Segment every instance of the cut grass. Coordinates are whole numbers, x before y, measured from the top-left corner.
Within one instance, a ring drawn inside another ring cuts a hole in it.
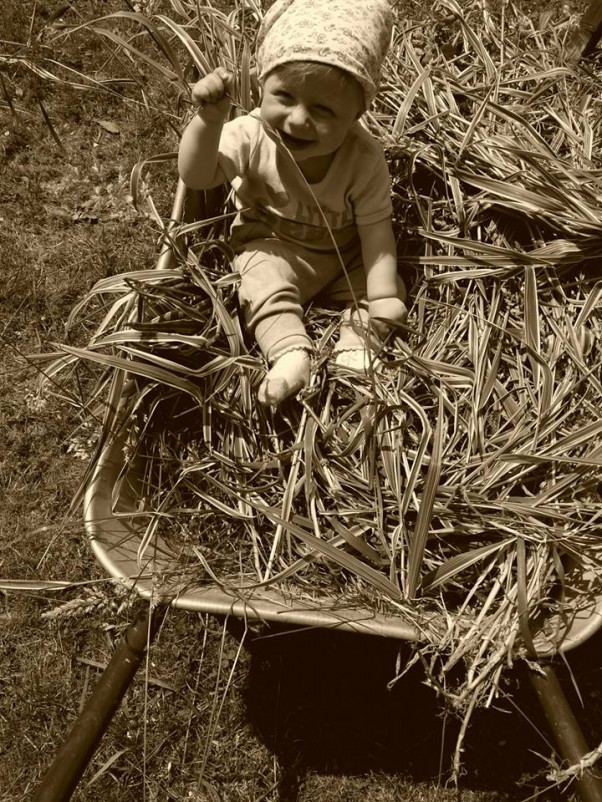
[[[138,251],[132,251],[133,240],[124,200],[123,171],[112,178],[103,171],[115,171],[115,135],[96,124],[88,126],[92,116],[105,120],[121,110],[117,104],[95,109],[99,95],[85,105],[79,129],[73,124],[63,130],[57,120],[70,119],[70,112],[56,105],[63,91],[61,84],[44,102],[57,133],[62,142],[81,141],[81,155],[75,163],[84,173],[91,168],[86,156],[94,137],[100,136],[101,157],[90,163],[95,167],[86,183],[63,183],[63,157],[55,158],[56,144],[38,110],[39,130],[45,132],[47,148],[36,152],[47,160],[49,177],[46,186],[37,186],[28,148],[35,147],[35,129],[21,130],[21,140],[11,141],[10,162],[16,170],[14,186],[18,186],[19,171],[35,183],[18,193],[24,213],[9,233],[5,252],[16,254],[9,271],[11,284],[2,307],[11,310],[10,324],[2,336],[16,338],[20,353],[46,349],[49,342],[63,339],[61,328],[72,307],[98,277],[153,264],[156,234],[148,224],[141,224],[136,239]],[[78,792],[82,799],[138,799],[143,795],[185,799],[189,791],[202,792],[198,776],[203,750],[210,744],[205,780],[226,798],[253,799],[268,793],[285,772],[294,775],[298,757],[284,754],[279,767],[274,769],[269,752],[244,716],[240,685],[228,690],[214,740],[208,741],[214,709],[212,692],[224,690],[223,680],[213,686],[216,656],[236,649],[236,641],[227,639],[221,647],[222,632],[209,632],[206,649],[199,652],[199,627],[194,615],[171,618],[152,656],[151,679],[160,664],[166,668],[157,674],[182,689],[188,703],[173,704],[173,692],[160,688],[156,694],[150,681],[147,699],[139,686],[117,720],[88,774],[88,781],[101,772],[95,782]],[[80,466],[61,454],[70,442],[72,423],[51,410],[30,412],[22,430],[23,395],[33,391],[32,373],[23,371],[24,361],[12,345],[4,353],[10,367],[10,399],[7,414],[15,427],[5,470],[11,501],[2,525],[9,530],[9,555],[4,564],[10,575],[53,578],[93,578],[101,576],[85,547],[78,518],[63,529],[41,530],[41,526],[62,519],[67,500],[74,490]],[[8,746],[6,792],[13,801],[20,792],[26,799],[37,775],[56,750],[67,720],[75,715],[78,700],[95,673],[85,664],[72,663],[64,655],[79,655],[103,663],[108,659],[109,644],[98,638],[91,624],[114,621],[122,628],[127,618],[127,610],[117,616],[108,603],[83,621],[72,616],[55,625],[27,625],[36,612],[49,606],[49,601],[11,598],[6,598],[10,617],[4,630],[6,651],[16,653],[15,673],[24,675],[27,691],[19,695],[17,681],[11,680],[10,742]],[[449,799],[454,792],[383,773],[355,777],[348,763],[342,778],[320,766],[321,773],[311,771],[300,798],[311,793],[329,799],[345,793],[345,799],[365,798],[366,793],[385,799],[414,798],[423,793],[426,799]],[[424,189],[414,183],[420,204],[409,207],[403,203],[406,188],[401,175],[397,185],[400,218],[413,213],[411,209],[422,209],[422,225],[432,249],[433,263],[425,262],[425,271],[441,284],[442,303],[457,307],[457,300],[444,269],[438,274],[438,266],[451,262],[450,251],[468,247],[454,231],[447,244],[441,230],[431,230],[434,220],[475,215],[475,207],[463,208],[463,193],[453,192],[449,201],[438,197],[436,186],[430,203],[423,201]],[[513,250],[509,258],[506,240],[501,251],[491,251],[479,242],[481,260],[476,275],[466,277],[472,287],[496,277],[495,271],[509,268],[523,270],[524,260],[514,241],[509,242]],[[472,342],[479,342],[494,325],[481,329],[473,323],[489,319],[481,305],[476,316],[460,304],[460,313],[449,322],[457,327],[448,333],[442,324],[438,342],[453,350],[446,366],[454,365],[452,333],[461,334],[472,326]],[[119,160],[126,165],[156,148],[139,135],[146,129],[128,114],[119,142],[132,137]],[[479,369],[481,400],[489,399],[497,388],[487,376],[498,360],[506,359],[501,340],[492,342],[489,359],[473,360]],[[55,216],[53,225],[61,224],[64,235],[36,246],[36,237],[47,236],[44,203],[54,204],[55,214],[65,206],[66,195],[69,199],[68,217]],[[293,731],[281,739],[301,742],[300,753],[311,754],[310,742],[321,720],[311,716],[302,737]],[[349,418],[346,446],[366,447],[360,412]],[[419,165],[431,180],[440,178],[441,161],[427,152]],[[112,223],[108,218],[113,212],[103,185],[114,179],[120,188],[115,204],[120,216]],[[337,664],[319,666],[322,674],[349,672],[349,661],[362,661],[356,652]],[[460,392],[467,375],[465,366],[446,375],[446,384]],[[422,295],[420,310],[422,330],[428,332],[431,320],[438,318]],[[549,345],[533,326],[527,330],[531,353]],[[188,691],[189,675],[200,677],[202,701],[191,707],[195,690]],[[541,364],[531,358],[518,377],[523,381],[534,378]],[[429,93],[418,95],[417,106],[407,108],[406,120],[414,113],[422,120],[421,102],[433,102]],[[164,197],[153,187],[158,209],[168,208],[170,181],[165,181]],[[324,751],[335,750],[336,740],[344,740],[342,730],[331,723],[334,736],[324,742]],[[578,353],[571,334],[563,333],[559,342],[568,343],[568,353]],[[477,445],[483,424],[475,418],[470,436]],[[498,791],[477,791],[475,799],[501,798]],[[393,485],[401,467],[393,461],[387,472]],[[438,750],[438,738],[425,739],[425,751]],[[388,677],[374,680],[383,683],[394,674],[392,657],[386,659]],[[540,404],[541,368],[534,384],[536,402]],[[459,133],[468,151],[473,133],[464,130]],[[434,366],[426,362],[418,365],[424,376],[431,375]],[[41,759],[29,745],[27,739],[43,747]],[[573,258],[561,244],[560,257],[569,263]],[[277,721],[268,722],[263,734],[283,725]],[[25,767],[15,780],[11,768],[17,763]],[[75,332],[76,343],[86,342],[85,330]],[[529,792],[508,790],[514,799],[524,798]],[[103,184],[100,204],[91,188]],[[40,728],[36,726],[36,699],[40,699]],[[149,724],[145,732],[141,725],[147,714],[146,705],[150,708]],[[545,230],[550,220],[545,216],[535,222]],[[308,699],[297,694],[297,703],[310,707]],[[242,665],[237,682],[243,683],[247,675]],[[431,580],[435,588],[444,575],[442,571]],[[288,678],[277,673],[270,675],[282,684]],[[434,715],[429,721],[431,729],[440,729]],[[48,420],[52,420],[58,429],[49,435]],[[421,713],[408,703],[414,720]],[[453,254],[465,266],[465,253]],[[551,326],[555,319],[550,313],[545,322]],[[484,294],[476,295],[476,301],[483,305]],[[80,210],[80,205],[93,199],[94,203]],[[84,321],[88,331],[93,330],[92,321]],[[54,486],[59,475],[61,484],[57,493]],[[505,778],[497,776],[495,782],[502,786]],[[398,709],[400,722],[407,710]],[[358,686],[366,683],[357,673]],[[418,682],[417,674],[411,674],[412,683]],[[479,766],[473,765],[472,782]],[[81,592],[73,591],[71,595],[77,599]],[[426,454],[422,466],[429,467]],[[251,693],[258,692],[250,681]],[[91,384],[84,383],[85,395]],[[80,213],[78,224],[72,216]],[[557,205],[549,213],[553,219]],[[485,196],[485,209],[491,197]],[[295,701],[295,687],[290,692]]]

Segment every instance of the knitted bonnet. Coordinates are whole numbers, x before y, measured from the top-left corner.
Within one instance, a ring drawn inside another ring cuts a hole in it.
[[[261,81],[276,67],[294,61],[318,62],[340,68],[349,73],[357,80],[364,90],[367,109],[377,93],[382,63],[389,47],[393,18],[388,0],[277,0],[266,14],[260,27],[257,44],[257,60],[258,76]]]

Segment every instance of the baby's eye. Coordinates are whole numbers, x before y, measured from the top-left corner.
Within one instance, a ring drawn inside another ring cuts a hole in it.
[[[277,90],[274,94],[275,97],[280,100],[287,103],[291,102],[293,99],[292,95],[288,92],[284,90]]]
[[[335,116],[335,110],[330,107],[320,104],[314,107],[314,108],[317,113],[322,116],[329,116],[327,117]]]

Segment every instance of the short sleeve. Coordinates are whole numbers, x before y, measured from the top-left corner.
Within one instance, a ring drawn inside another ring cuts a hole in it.
[[[256,124],[249,116],[235,118],[224,125],[220,139],[218,154],[218,163],[220,170],[220,176],[224,182],[232,183],[232,181],[243,176],[247,170],[255,132]]]
[[[362,165],[361,178],[354,189],[351,197],[353,208],[354,218],[357,225],[368,225],[379,222],[390,217],[392,213],[391,190],[391,181],[388,167],[383,151],[379,147],[373,150],[366,164]]]

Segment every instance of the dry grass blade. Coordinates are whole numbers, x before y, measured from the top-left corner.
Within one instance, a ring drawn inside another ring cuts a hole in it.
[[[428,536],[431,530],[431,524],[435,500],[438,490],[442,467],[443,446],[446,429],[446,420],[444,414],[444,393],[440,391],[436,426],[433,435],[433,441],[428,469],[420,502],[415,528],[408,546],[408,566],[407,595],[412,600],[415,596],[422,571],[424,553]]]
[[[150,365],[107,354],[97,353],[91,350],[79,349],[64,345],[63,349],[76,358],[88,360],[110,368],[150,379],[155,382],[169,386],[190,394],[202,401],[201,393],[196,385],[157,365]],[[154,361],[161,362],[161,357],[154,357]]]
[[[164,78],[170,82],[182,77],[180,71],[174,71],[165,67],[158,61],[148,56],[141,50],[133,46],[128,40],[109,29],[97,27],[93,25],[88,26],[97,35],[105,37],[119,48],[125,51],[130,57],[136,61],[145,63],[154,69]],[[130,14],[127,12],[117,12],[116,16],[133,19],[140,22],[140,15]],[[158,41],[163,41],[159,35],[154,28],[154,38]]]
[[[318,538],[292,521],[286,521],[266,510],[266,516],[281,526],[315,551],[325,556],[348,571],[361,578],[369,585],[385,595],[385,597],[397,600],[401,599],[398,587],[387,580],[382,574],[336,546]]]
[[[86,788],[90,787],[102,777],[123,755],[129,751],[129,748],[124,748],[114,753],[95,773],[86,784]]]
[[[444,563],[439,566],[429,575],[425,576],[422,586],[424,590],[432,590],[453,580],[456,575],[475,564],[482,561],[486,558],[505,550],[513,541],[507,539],[495,544],[495,542],[469,551],[464,551],[452,557]]]
[[[37,591],[60,590],[68,589],[83,583],[54,580],[16,580],[0,579],[0,589],[7,591]]]

